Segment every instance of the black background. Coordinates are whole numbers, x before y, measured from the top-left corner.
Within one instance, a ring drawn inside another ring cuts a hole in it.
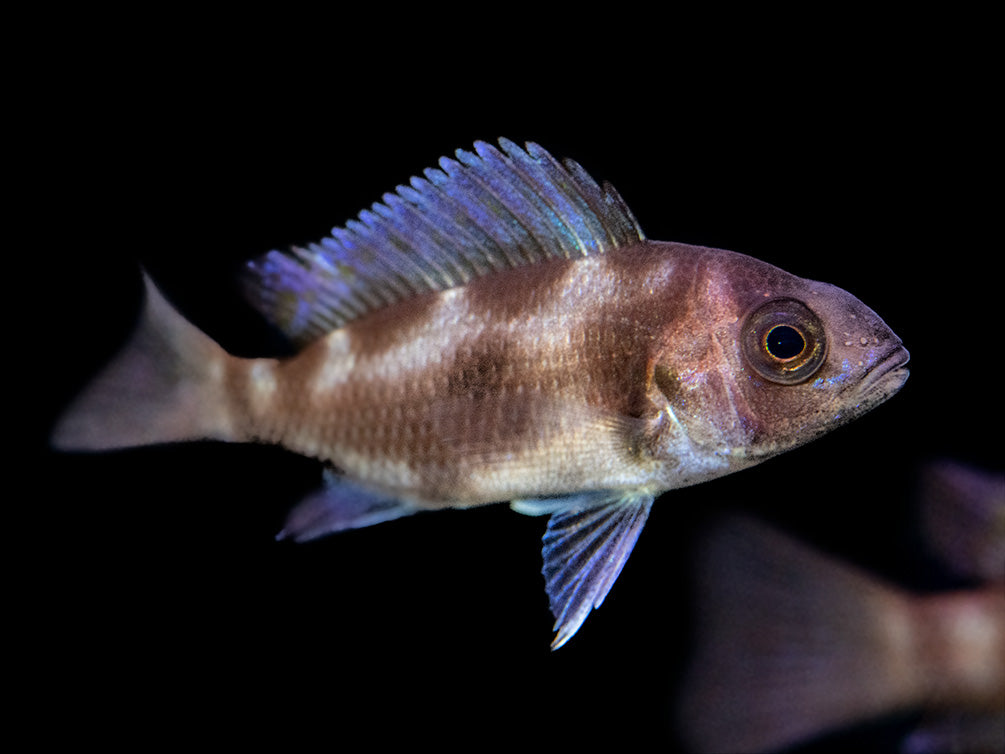
[[[41,211],[17,257],[29,267],[8,283],[34,303],[10,328],[33,419],[28,436],[30,482],[12,509],[29,517],[9,535],[24,543],[12,581],[23,603],[24,702],[82,740],[339,745],[364,735],[371,744],[480,749],[495,744],[587,751],[608,746],[667,751],[679,746],[671,708],[690,642],[689,547],[712,516],[732,508],[752,512],[899,583],[923,590],[941,583],[916,538],[912,489],[919,464],[945,455],[1000,468],[1000,239],[987,230],[1000,173],[990,157],[990,92],[982,86],[980,50],[943,51],[894,23],[875,34],[826,43],[812,36],[785,52],[755,49],[726,63],[714,29],[704,43],[680,49],[673,34],[643,62],[611,54],[600,41],[563,41],[569,55],[546,63],[509,47],[455,54],[450,34],[421,45],[378,43],[355,53],[270,54],[270,38],[210,67],[215,47],[206,40],[194,62],[187,47],[166,46],[137,66],[134,53],[85,56],[60,67],[38,99],[23,195]],[[203,443],[90,456],[50,453],[45,440],[61,408],[125,339],[139,310],[141,264],[185,315],[231,351],[243,355],[275,354],[280,343],[241,299],[234,280],[242,262],[270,249],[314,241],[453,149],[500,137],[535,141],[617,186],[650,238],[729,248],[849,290],[879,313],[912,351],[912,376],[900,394],[851,426],[739,475],[661,496],[633,555],[607,600],[561,652],[549,652],[551,620],[539,570],[542,520],[518,516],[503,506],[418,516],[300,546],[273,540],[288,509],[319,481],[317,465],[276,448]],[[841,750],[851,744],[892,751],[915,718],[903,715],[810,744],[805,751]]]

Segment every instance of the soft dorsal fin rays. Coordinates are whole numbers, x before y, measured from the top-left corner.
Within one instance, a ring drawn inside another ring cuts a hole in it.
[[[574,635],[593,609],[600,606],[623,568],[646,521],[654,499],[651,493],[639,491],[599,491],[552,499],[513,501],[513,510],[530,515],[551,514],[543,541],[544,573],[551,610],[556,619],[552,649],[558,649]]]
[[[441,158],[438,169],[431,168],[377,203],[320,242],[286,252],[273,251],[249,264],[246,289],[250,302],[297,344],[307,343],[367,313],[414,295],[448,289],[501,269],[517,267],[555,258],[576,258],[603,253],[645,238],[635,219],[612,185],[598,185],[578,164],[570,160],[560,163],[541,147],[530,142],[525,151],[509,140],[499,139],[500,149],[484,142],[475,142],[474,151],[457,150],[455,159]]]

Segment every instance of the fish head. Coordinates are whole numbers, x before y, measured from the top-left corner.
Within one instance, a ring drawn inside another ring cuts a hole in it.
[[[850,293],[834,285],[806,280],[786,274],[769,276],[773,283],[767,286],[747,278],[738,290],[737,335],[733,356],[741,365],[740,377],[735,384],[739,400],[749,410],[755,430],[748,452],[755,457],[771,456],[808,441],[871,410],[895,394],[906,383],[909,354],[898,337],[875,312]]]
[[[899,337],[864,303],[837,286],[799,278],[760,260],[736,253],[709,250],[698,275],[705,293],[688,318],[686,338],[677,327],[674,343],[686,342],[688,356],[669,348],[667,360],[678,365],[668,405],[679,433],[687,433],[689,446],[728,460],[717,475],[749,466],[809,441],[869,411],[895,394],[906,383],[908,354]]]

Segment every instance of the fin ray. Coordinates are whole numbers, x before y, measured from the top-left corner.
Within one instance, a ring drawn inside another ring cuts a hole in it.
[[[64,450],[103,450],[202,439],[235,440],[222,396],[222,387],[216,374],[221,363],[232,358],[217,344],[184,319],[164,298],[144,272],[145,299],[141,317],[129,340],[119,353],[92,381],[68,408],[55,428],[51,440],[54,447]]]
[[[555,511],[551,515],[543,541],[544,575],[551,609],[555,618],[553,649],[558,649],[574,635],[593,609],[601,605],[627,560],[647,519],[654,497],[650,493],[638,491],[602,491],[553,500]],[[515,507],[522,512],[551,504],[540,501],[519,501]]]
[[[277,539],[291,539],[297,542],[303,542],[341,531],[370,526],[414,513],[417,509],[413,506],[388,495],[373,491],[344,478],[332,471],[326,469],[322,488],[304,499],[291,510]]]
[[[576,162],[560,163],[541,147],[529,142],[524,150],[507,139],[499,139],[499,148],[477,141],[473,151],[456,150],[456,158],[441,158],[438,168],[431,168],[359,214],[320,242],[283,253],[275,250],[248,264],[245,287],[249,301],[296,343],[310,342],[364,314],[410,296],[448,289],[492,272],[555,258],[576,258],[600,253],[644,239],[637,222],[616,192],[606,183],[602,189]]]

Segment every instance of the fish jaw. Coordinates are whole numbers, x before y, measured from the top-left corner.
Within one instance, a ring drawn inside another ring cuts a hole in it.
[[[864,413],[874,407],[886,401],[899,391],[905,385],[910,373],[906,366],[910,358],[909,352],[899,342],[888,351],[888,354],[877,361],[858,388],[860,413]]]

